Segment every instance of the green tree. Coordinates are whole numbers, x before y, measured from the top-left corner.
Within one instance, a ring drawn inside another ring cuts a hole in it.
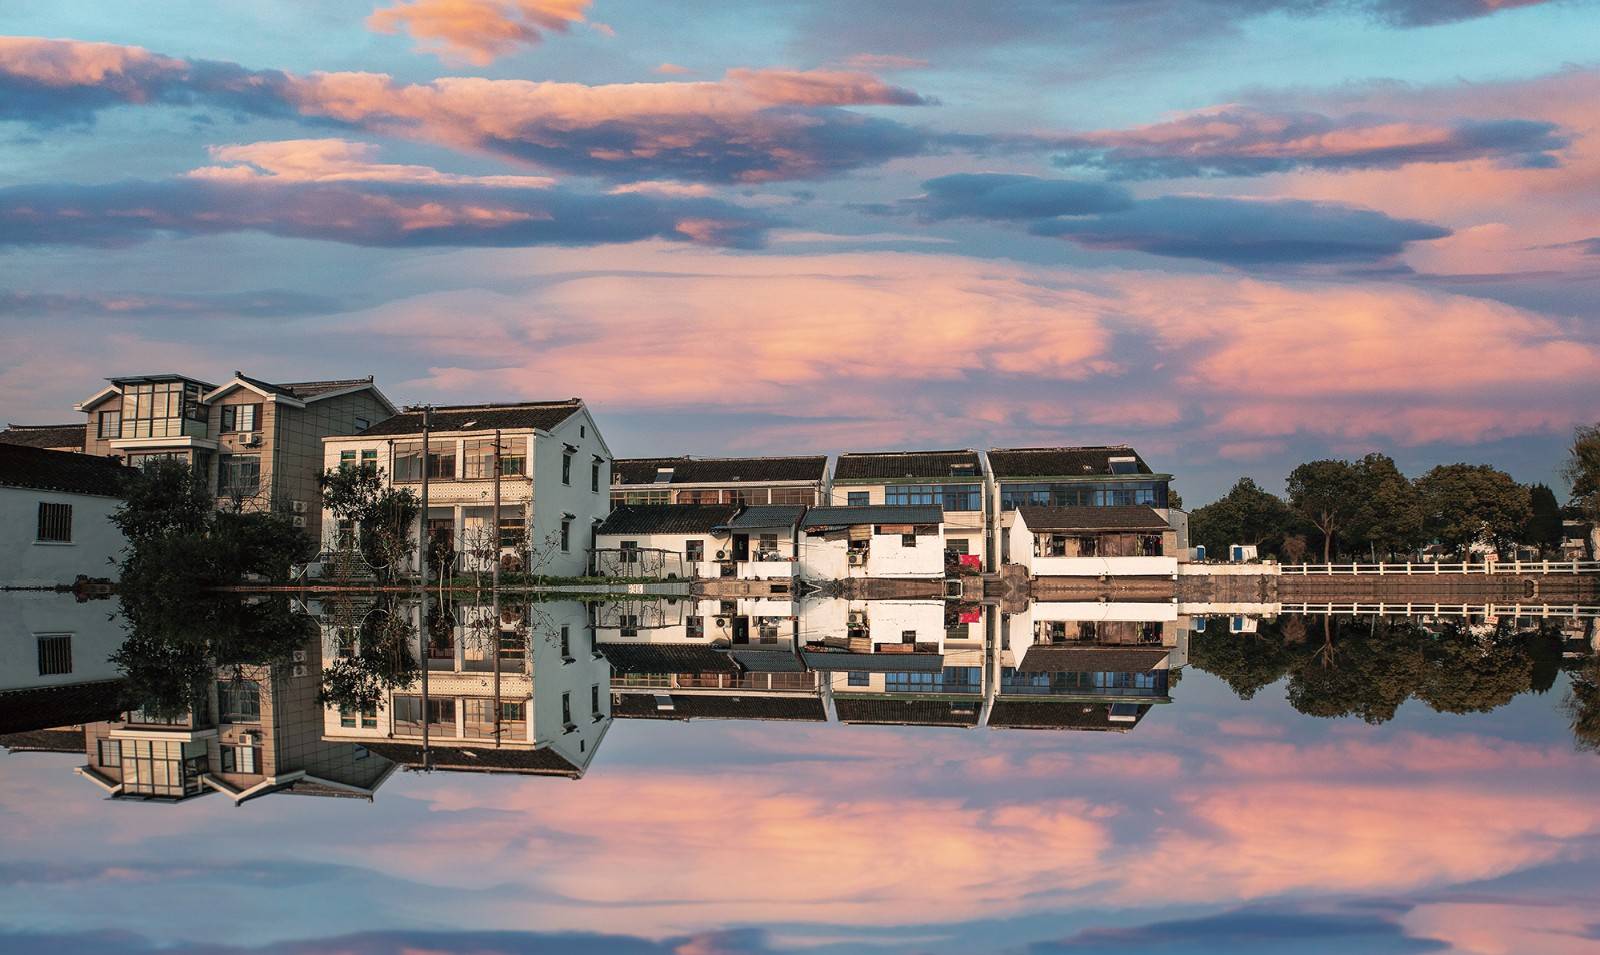
[[[1417,481],[1417,489],[1422,502],[1426,531],[1432,538],[1458,552],[1475,543],[1488,543],[1499,549],[1515,543],[1522,533],[1532,514],[1529,489],[1519,484],[1508,474],[1490,466],[1459,463],[1435,467]]]
[[[1571,504],[1577,507],[1585,518],[1592,522],[1600,522],[1600,423],[1577,427],[1562,474],[1571,486]]]
[[[1241,700],[1250,700],[1258,691],[1285,677],[1296,661],[1296,655],[1282,631],[1283,618],[1272,622],[1263,621],[1255,634],[1231,634],[1228,630],[1224,619],[1218,618],[1202,632],[1191,636],[1189,660],[1191,664],[1223,680]]]
[[[153,460],[123,483],[124,502],[110,519],[134,548],[146,541],[184,534],[197,534],[203,531],[215,510],[214,503],[203,482],[184,462],[173,460]]]
[[[1414,485],[1397,467],[1393,459],[1380,453],[1370,453],[1355,465],[1361,484],[1359,499],[1350,534],[1352,543],[1362,540],[1374,556],[1379,552],[1391,556],[1397,553],[1413,551],[1421,542],[1424,530],[1424,517],[1419,495]]]
[[[1424,643],[1425,670],[1414,694],[1436,711],[1455,714],[1491,711],[1509,702],[1518,694],[1529,691],[1533,683],[1535,659],[1531,652],[1532,636],[1501,628],[1481,633],[1466,625],[1450,624]]]
[[[1563,519],[1562,510],[1551,488],[1543,484],[1535,484],[1530,489],[1530,517],[1522,533],[1521,542],[1537,547],[1542,555],[1559,550],[1563,539]]]
[[[318,479],[323,506],[330,511],[340,525],[356,529],[356,542],[366,562],[388,577],[399,576],[418,546],[414,529],[420,515],[420,500],[408,489],[396,489],[385,485],[382,471],[371,464],[328,469]]]
[[[1363,476],[1356,466],[1347,461],[1325,459],[1300,464],[1289,474],[1287,481],[1289,504],[1295,514],[1318,531],[1322,535],[1323,561],[1330,561],[1335,553],[1335,540],[1360,518],[1362,506]]]
[[[323,669],[319,697],[324,704],[358,711],[369,708],[382,707],[390,691],[409,686],[420,677],[420,666],[412,648],[411,638],[414,631],[407,613],[397,606],[391,605],[373,609],[363,617],[359,625],[340,634],[341,652]]]
[[[1239,479],[1226,495],[1216,501],[1196,509],[1190,515],[1190,535],[1193,542],[1205,546],[1211,554],[1225,554],[1228,546],[1235,543],[1258,545],[1266,550],[1276,550],[1294,523],[1294,516],[1283,500],[1259,487],[1252,479],[1245,477]]]

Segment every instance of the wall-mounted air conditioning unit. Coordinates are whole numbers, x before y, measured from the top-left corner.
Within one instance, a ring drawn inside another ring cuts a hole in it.
[[[297,514],[292,517],[292,523],[294,527],[303,529],[307,527],[307,519],[305,515]]]
[[[307,513],[308,507],[306,500],[291,500],[291,511],[296,514],[303,514]]]
[[[253,746],[259,741],[255,733],[246,732],[241,734],[238,738],[241,745],[248,746]]]
[[[297,678],[302,678],[308,676],[308,667],[303,664],[293,665],[291,673],[292,677]]]
[[[258,432],[240,432],[238,437],[239,445],[247,447],[252,447],[260,445],[261,438]]]
[[[864,566],[867,560],[867,553],[862,551],[854,551],[849,554],[848,562],[851,566]]]
[[[306,660],[306,651],[302,649],[293,650],[292,657],[293,662],[298,663],[304,663]]]
[[[867,614],[863,611],[854,611],[849,613],[848,618],[848,625],[856,627],[865,627],[867,624]]]

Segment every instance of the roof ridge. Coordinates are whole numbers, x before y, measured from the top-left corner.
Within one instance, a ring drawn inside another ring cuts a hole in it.
[[[434,412],[449,411],[498,410],[510,408],[535,407],[551,407],[563,405],[574,405],[582,404],[582,398],[570,398],[519,402],[491,403],[478,403],[458,405],[431,405],[427,410]],[[422,414],[425,409],[421,407],[409,407],[399,411],[396,415]]]
[[[6,430],[42,430],[72,428],[81,428],[85,426],[84,422],[75,422],[60,424],[26,424],[12,423],[8,422],[6,426]]]

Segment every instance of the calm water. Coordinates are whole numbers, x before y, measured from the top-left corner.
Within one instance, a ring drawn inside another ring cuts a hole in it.
[[[372,620],[415,623],[410,604],[259,605],[245,617],[195,609],[195,628],[297,621],[305,646],[264,679],[259,709],[231,697],[195,734],[229,743],[252,731],[258,753],[316,771],[256,799],[208,785],[186,799],[109,798],[94,738],[126,722],[91,724],[78,753],[13,751],[0,759],[1,923],[40,934],[0,937],[0,951],[533,952],[1279,952],[1590,952],[1600,950],[1600,756],[1593,752],[1592,631],[1512,623],[1303,619],[1205,624],[1050,604],[967,620],[938,604],[856,605],[517,604],[508,597],[499,610],[454,603],[430,616],[430,699],[453,702],[430,726],[431,764],[499,769],[473,700],[494,699],[493,632],[500,630],[502,703],[518,699],[501,728],[502,751],[526,746],[562,752],[568,775],[380,768],[411,753],[405,703],[389,700],[370,728],[315,703],[318,666]],[[127,635],[114,603],[2,594],[7,689],[33,679],[38,634],[70,632],[78,680],[117,675],[100,663]],[[705,649],[745,616],[732,667],[706,668],[729,654]],[[237,790],[263,776],[224,771],[213,745],[203,771]],[[261,675],[247,666],[222,672],[225,685]],[[696,671],[657,676],[665,660]],[[604,684],[599,719],[587,688]],[[986,725],[871,725],[875,721]]]

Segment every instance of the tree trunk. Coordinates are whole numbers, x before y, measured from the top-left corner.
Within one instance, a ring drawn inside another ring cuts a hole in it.
[[[1323,531],[1324,537],[1324,542],[1323,553],[1324,563],[1331,563],[1331,551],[1332,531],[1331,525],[1319,528]]]

